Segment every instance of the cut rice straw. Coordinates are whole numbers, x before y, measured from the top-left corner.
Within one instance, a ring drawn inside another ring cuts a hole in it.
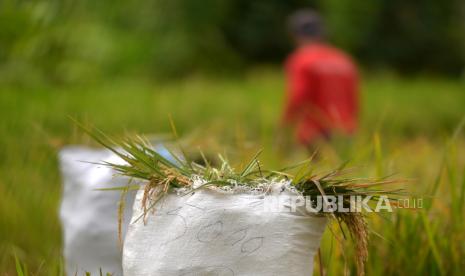
[[[140,136],[117,141],[109,137],[100,130],[84,126],[76,122],[81,128],[100,144],[114,153],[126,162],[125,164],[116,164],[102,161],[103,165],[108,166],[115,170],[118,174],[140,180],[145,184],[142,205],[144,222],[148,212],[155,212],[155,204],[171,191],[182,189],[188,194],[200,189],[209,188],[233,188],[239,185],[253,189],[257,187],[260,183],[284,180],[290,180],[290,185],[303,196],[342,195],[344,204],[350,204],[349,196],[372,196],[376,198],[389,195],[393,197],[405,195],[402,190],[389,190],[379,189],[380,186],[399,183],[399,180],[378,180],[343,177],[347,172],[345,164],[336,169],[321,176],[313,174],[312,158],[277,171],[262,169],[259,162],[259,151],[239,173],[235,171],[225,159],[220,156],[221,165],[216,168],[206,161],[205,166],[189,160],[181,149],[181,155],[176,155],[171,152],[176,162],[173,162],[156,152],[147,140]],[[355,244],[357,275],[364,275],[364,265],[368,257],[368,252],[367,248],[369,233],[368,225],[363,214],[359,212],[341,212],[336,211],[323,214],[337,222],[345,238],[342,224],[346,226]],[[196,175],[202,177],[205,183],[199,187],[193,187],[193,179]],[[112,189],[119,189],[125,194],[133,185]],[[120,204],[119,211],[120,218],[122,215],[122,208]],[[292,174],[291,170],[297,170],[297,174]],[[118,221],[121,225],[122,218]],[[200,152],[204,159],[204,153]]]

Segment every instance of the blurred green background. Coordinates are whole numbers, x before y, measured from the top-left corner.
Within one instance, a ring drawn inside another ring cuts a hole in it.
[[[382,0],[355,2],[336,0],[249,1],[245,0],[201,1],[177,0],[114,1],[64,0],[37,0],[33,1],[3,0],[0,4],[0,63],[1,81],[24,83],[43,81],[58,83],[86,83],[105,78],[131,75],[163,78],[184,76],[202,71],[219,74],[237,73],[253,65],[264,63],[279,64],[292,47],[286,29],[286,17],[298,8],[311,7],[318,9],[325,17],[330,40],[354,55],[360,63],[371,68],[391,68],[404,73],[427,72],[442,72],[457,77],[462,73],[465,56],[465,43],[464,2],[459,0],[423,1]]]
[[[283,103],[284,79],[281,64],[292,48],[285,25],[287,15],[300,7],[314,7],[325,16],[331,42],[352,54],[359,64],[362,75],[362,106],[360,131],[349,145],[335,141],[322,149],[322,159],[314,164],[318,170],[331,169],[347,159],[357,168],[356,175],[377,177],[392,174],[413,180],[406,184],[409,191],[425,199],[425,208],[418,210],[400,210],[386,220],[370,215],[371,227],[384,238],[372,236],[367,275],[461,275],[465,262],[465,144],[461,122],[465,115],[465,83],[463,76],[465,61],[465,2],[457,0],[432,1],[394,0],[347,1],[335,0],[318,1],[172,0],[126,1],[51,0],[35,1],[1,0],[0,5],[0,204],[0,275],[16,275],[15,256],[32,275],[56,275],[62,270],[61,231],[57,215],[61,190],[56,153],[64,144],[91,144],[90,139],[75,127],[70,116],[117,136],[126,133],[166,133],[170,131],[168,118],[171,114],[180,132],[199,145],[228,153],[237,164],[248,158],[259,148],[264,148],[263,163],[273,168],[298,161],[306,155],[299,147],[283,154],[275,149],[274,139]],[[346,270],[356,273],[350,250],[339,248],[330,233],[326,233],[322,245],[323,262],[329,275],[340,275]]]

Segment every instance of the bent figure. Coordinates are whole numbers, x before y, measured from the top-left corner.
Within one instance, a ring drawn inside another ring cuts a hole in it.
[[[336,132],[349,135],[355,132],[357,125],[358,101],[358,76],[356,67],[349,56],[325,42],[325,32],[321,18],[314,12],[310,10],[302,10],[292,15],[289,21],[290,30],[296,45],[295,51],[288,57],[285,67],[287,78],[287,98],[283,118],[283,124],[295,127],[296,135],[299,142],[306,146],[310,146],[319,139],[327,139]]]

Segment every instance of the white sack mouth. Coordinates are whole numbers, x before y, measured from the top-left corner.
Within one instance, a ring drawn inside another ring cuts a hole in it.
[[[183,196],[173,193],[166,194],[146,216],[146,221],[139,218],[145,214],[141,205],[143,189],[139,190],[134,204],[133,215],[126,237],[123,254],[123,267],[125,275],[300,275],[311,275],[313,271],[313,257],[319,247],[320,239],[325,229],[327,218],[304,212],[294,214],[265,212],[263,206],[265,198],[271,196],[289,197],[296,193],[285,187],[289,182],[281,181],[276,183],[267,183],[262,191],[247,189],[245,185],[238,185],[229,189],[209,188],[201,188]],[[198,189],[205,182],[200,180],[196,184]]]

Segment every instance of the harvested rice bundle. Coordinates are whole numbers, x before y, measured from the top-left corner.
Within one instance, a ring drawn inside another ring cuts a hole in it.
[[[342,212],[330,207],[332,203],[327,201],[328,196],[338,197],[338,207],[352,210],[354,197],[388,198],[385,196],[400,194],[398,190],[389,191],[374,188],[394,181],[344,178],[345,170],[341,168],[324,175],[313,175],[309,159],[294,166],[275,171],[264,170],[260,165],[257,154],[243,170],[237,172],[223,159],[220,167],[212,167],[206,159],[203,165],[193,162],[184,156],[175,155],[176,162],[168,160],[152,149],[151,145],[141,137],[129,138],[117,143],[101,132],[87,130],[94,139],[124,160],[126,164],[104,163],[123,175],[145,181],[143,186],[129,184],[120,190],[139,189],[133,210],[134,214],[125,241],[123,267],[126,275],[213,275],[268,275],[276,273],[280,275],[310,275],[313,270],[313,258],[326,225],[325,217],[335,220],[340,226],[345,224],[356,244],[357,267],[359,275],[364,275],[364,264],[368,256],[367,247],[369,231],[364,217],[357,207],[357,212]],[[273,197],[283,204],[273,211],[265,208]],[[297,204],[297,198],[310,198],[308,206]],[[298,170],[296,174],[289,174],[291,169]],[[291,210],[282,210],[283,205]],[[240,243],[249,240],[252,244]],[[323,211],[316,208],[323,205]]]

